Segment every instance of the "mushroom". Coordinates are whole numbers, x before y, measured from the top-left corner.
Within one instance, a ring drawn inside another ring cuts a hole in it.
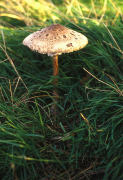
[[[50,26],[37,31],[29,35],[23,40],[23,44],[31,49],[31,50],[36,51],[41,54],[48,54],[48,56],[52,56],[53,62],[53,73],[54,79],[53,83],[54,87],[53,95],[55,96],[56,102],[59,96],[56,89],[58,81],[57,77],[58,75],[59,70],[58,65],[58,55],[60,55],[63,53],[69,53],[81,49],[87,45],[88,41],[88,40],[84,35],[73,30],[63,26],[59,24],[54,24]]]

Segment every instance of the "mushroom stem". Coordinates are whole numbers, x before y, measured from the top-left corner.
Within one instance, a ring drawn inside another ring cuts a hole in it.
[[[58,55],[54,55],[56,56],[53,56],[53,74],[54,78],[53,83],[54,87],[53,94],[55,97],[56,102],[59,96],[57,92],[57,90],[58,78],[55,76],[57,76],[59,72],[58,63]]]

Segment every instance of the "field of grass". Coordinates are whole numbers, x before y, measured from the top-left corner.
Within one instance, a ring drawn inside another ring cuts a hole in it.
[[[0,3],[0,179],[3,180],[98,180],[123,180],[123,175],[122,171],[123,165],[123,107],[122,103],[123,99],[123,4],[121,0],[56,0],[1,0]],[[29,34],[39,29],[54,23],[59,23],[83,34],[88,38],[89,42],[85,48],[76,52],[59,56],[59,64],[58,89],[60,97],[57,106],[59,112],[55,120],[50,109],[54,103],[54,98],[52,94],[53,87],[52,62],[50,57],[33,52],[22,44],[23,39]]]

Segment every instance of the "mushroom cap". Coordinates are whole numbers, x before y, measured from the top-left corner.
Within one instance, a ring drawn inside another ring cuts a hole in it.
[[[63,53],[67,53],[79,50],[80,49],[87,45],[88,41],[87,37],[84,36],[84,35],[73,30],[63,26],[59,24],[54,24],[50,26],[42,29],[31,34],[24,39],[23,42],[24,45],[29,47],[31,50],[36,51],[42,54],[47,54],[50,56],[59,55]]]

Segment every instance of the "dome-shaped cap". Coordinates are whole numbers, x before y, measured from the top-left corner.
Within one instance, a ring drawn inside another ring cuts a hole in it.
[[[65,27],[59,24],[55,24],[48,27],[42,29],[31,34],[24,39],[23,43],[24,45],[29,47],[31,50],[36,51],[42,54],[47,54],[50,56],[59,55],[63,53],[67,53],[79,50],[80,49],[87,45],[88,41],[88,40],[84,35],[73,30]]]

